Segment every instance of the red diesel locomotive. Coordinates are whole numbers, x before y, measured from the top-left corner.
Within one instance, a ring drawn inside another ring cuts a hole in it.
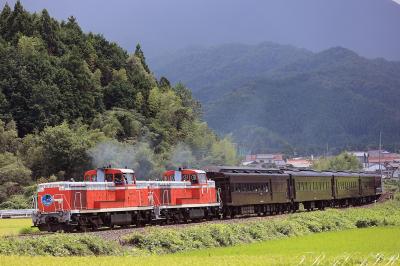
[[[44,231],[85,231],[89,229],[95,229],[101,226],[114,227],[115,225],[126,226],[134,224],[138,226],[159,221],[163,221],[167,223],[214,217],[219,214],[220,203],[217,194],[214,181],[208,180],[204,171],[199,170],[185,169],[177,171],[168,171],[163,174],[163,181],[137,181],[133,169],[100,168],[99,169],[86,171],[83,182],[58,182],[39,184],[33,222],[35,226]]]

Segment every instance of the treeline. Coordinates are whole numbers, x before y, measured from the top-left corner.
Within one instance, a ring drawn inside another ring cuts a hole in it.
[[[101,35],[83,32],[74,17],[69,17],[67,21],[58,22],[50,16],[46,10],[32,14],[26,11],[18,0],[13,10],[6,3],[0,15],[0,201],[0,207],[23,207],[23,195],[29,194],[27,186],[47,180],[81,179],[84,171],[89,168],[101,166],[111,161],[118,167],[138,167],[140,178],[155,178],[166,168],[181,166],[199,166],[207,164],[235,164],[237,160],[235,148],[228,138],[219,139],[201,119],[201,106],[192,96],[190,91],[183,84],[171,85],[167,78],[156,79],[147,64],[142,48],[138,44],[134,53],[130,54],[116,44],[108,41]],[[131,166],[122,164],[131,161]],[[110,158],[110,154],[120,158]]]

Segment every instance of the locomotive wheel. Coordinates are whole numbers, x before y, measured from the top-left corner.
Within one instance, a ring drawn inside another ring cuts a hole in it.
[[[63,231],[66,233],[70,233],[74,231],[74,227],[70,225],[64,225],[63,227]]]
[[[78,231],[81,232],[88,232],[89,231],[87,226],[85,225],[82,225],[78,226]]]
[[[47,231],[54,232],[52,233],[57,232],[58,228],[58,226],[54,225],[49,225],[49,230]]]

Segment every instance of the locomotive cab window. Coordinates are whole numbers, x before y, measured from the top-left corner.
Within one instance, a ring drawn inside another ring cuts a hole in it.
[[[106,174],[106,182],[113,182],[113,175],[111,174]]]
[[[190,181],[190,175],[184,174],[182,176],[182,181]]]
[[[198,179],[196,174],[192,174],[191,176],[190,174],[190,179],[191,183],[196,184],[198,183]]]
[[[207,183],[206,174],[198,174],[198,179],[200,184],[204,184]]]
[[[127,173],[123,174],[124,179],[126,184],[129,184],[134,183],[134,177],[132,173]]]
[[[119,174],[114,174],[114,183],[118,185],[123,184],[124,184],[124,180],[122,174],[118,173]]]

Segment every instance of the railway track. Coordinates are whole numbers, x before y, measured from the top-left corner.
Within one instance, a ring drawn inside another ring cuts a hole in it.
[[[254,222],[267,220],[274,219],[280,219],[283,217],[292,215],[294,213],[285,213],[281,214],[262,216],[252,215],[254,216],[245,216],[237,217],[229,219],[219,219],[207,220],[195,221],[188,223],[166,224],[146,225],[148,226],[138,227],[134,226],[109,228],[100,228],[95,231],[81,232],[74,232],[68,234],[79,235],[91,235],[100,237],[104,239],[113,241],[120,242],[124,236],[128,235],[134,232],[142,232],[144,233],[148,230],[155,227],[162,228],[176,228],[176,229],[189,227],[198,225],[213,224],[231,224],[244,222]],[[40,232],[18,236],[21,238],[28,238],[46,236],[56,234],[51,232]],[[389,193],[385,193],[377,202],[383,202],[392,199],[393,194]],[[339,208],[343,210],[350,208],[367,208],[371,207],[375,205],[375,203],[359,206],[352,206],[344,208]],[[299,211],[295,213],[309,212],[307,211]]]

